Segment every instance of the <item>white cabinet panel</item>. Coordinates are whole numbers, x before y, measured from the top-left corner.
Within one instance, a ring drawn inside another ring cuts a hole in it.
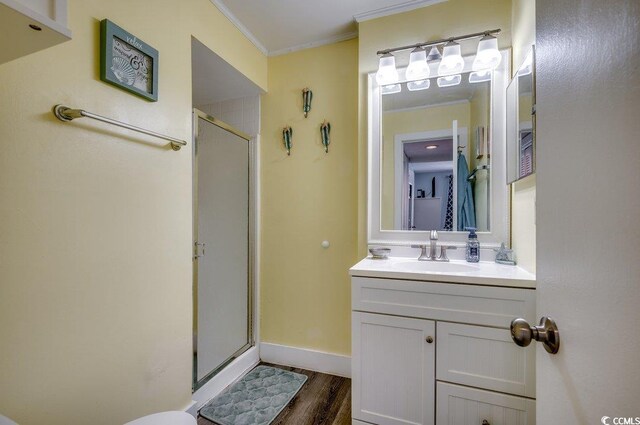
[[[535,300],[535,290],[439,283],[356,277],[352,278],[352,306],[353,310],[457,322],[508,328],[512,319],[516,317],[523,317],[531,323],[536,321]]]
[[[353,312],[352,317],[353,340],[352,351],[353,418],[359,420],[379,425],[432,425],[434,420],[435,380],[435,343],[427,343],[427,337],[435,337],[435,323],[431,321],[357,312]]]
[[[501,394],[439,382],[437,382],[437,425],[482,425],[484,420],[490,425],[535,425],[535,401],[529,399]]]
[[[466,325],[438,322],[437,327],[437,379],[471,386],[484,388],[523,396],[535,397],[535,346],[521,348],[512,342],[509,330]]]

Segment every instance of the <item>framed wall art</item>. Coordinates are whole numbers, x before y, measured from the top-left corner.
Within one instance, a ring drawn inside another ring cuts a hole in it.
[[[158,51],[130,33],[105,18],[101,23],[101,51],[100,76],[101,80],[137,95],[152,101],[158,101]]]

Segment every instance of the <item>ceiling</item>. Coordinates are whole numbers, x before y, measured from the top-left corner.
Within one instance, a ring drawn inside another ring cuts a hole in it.
[[[408,162],[413,163],[435,162],[444,161],[452,161],[453,157],[453,151],[452,138],[443,139],[405,143],[403,144],[404,152],[408,159]],[[427,149],[427,146],[437,146],[433,149]]]
[[[262,92],[259,87],[216,54],[196,39],[192,37],[192,101],[194,106],[202,106],[226,100],[258,95]]]
[[[441,3],[448,0],[326,0],[320,1],[286,0],[261,0],[257,1],[241,0],[210,0],[213,4],[264,53],[270,55],[284,54],[293,51],[357,37],[357,23],[367,20]]]

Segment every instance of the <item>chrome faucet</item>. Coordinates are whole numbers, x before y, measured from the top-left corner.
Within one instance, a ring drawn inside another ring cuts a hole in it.
[[[438,233],[435,229],[430,231],[429,248],[429,252],[427,255],[427,245],[425,244],[416,246],[414,247],[421,248],[421,253],[419,257],[418,256],[418,261],[434,261],[449,262],[449,260],[446,253],[447,249],[458,249],[454,246],[440,245],[441,250],[439,258],[436,256],[437,250]]]

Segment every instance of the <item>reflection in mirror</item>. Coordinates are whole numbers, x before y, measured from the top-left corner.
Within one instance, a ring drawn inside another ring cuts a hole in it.
[[[391,93],[381,90],[382,120],[381,168],[382,172],[381,192],[381,226],[383,230],[417,230],[462,231],[467,227],[475,227],[480,231],[490,231],[490,172],[491,146],[490,139],[491,83],[490,78],[478,78],[475,74],[471,80],[480,82],[470,83],[468,74],[462,74],[461,83],[445,87],[446,81],[437,82],[436,78],[427,80],[426,89],[410,91],[405,83],[397,84],[402,90],[394,89]]]
[[[507,173],[508,183],[518,180],[535,172],[535,120],[534,63],[534,53],[533,48],[528,54],[524,62],[518,70],[507,90],[507,94],[509,105],[507,112]]]

